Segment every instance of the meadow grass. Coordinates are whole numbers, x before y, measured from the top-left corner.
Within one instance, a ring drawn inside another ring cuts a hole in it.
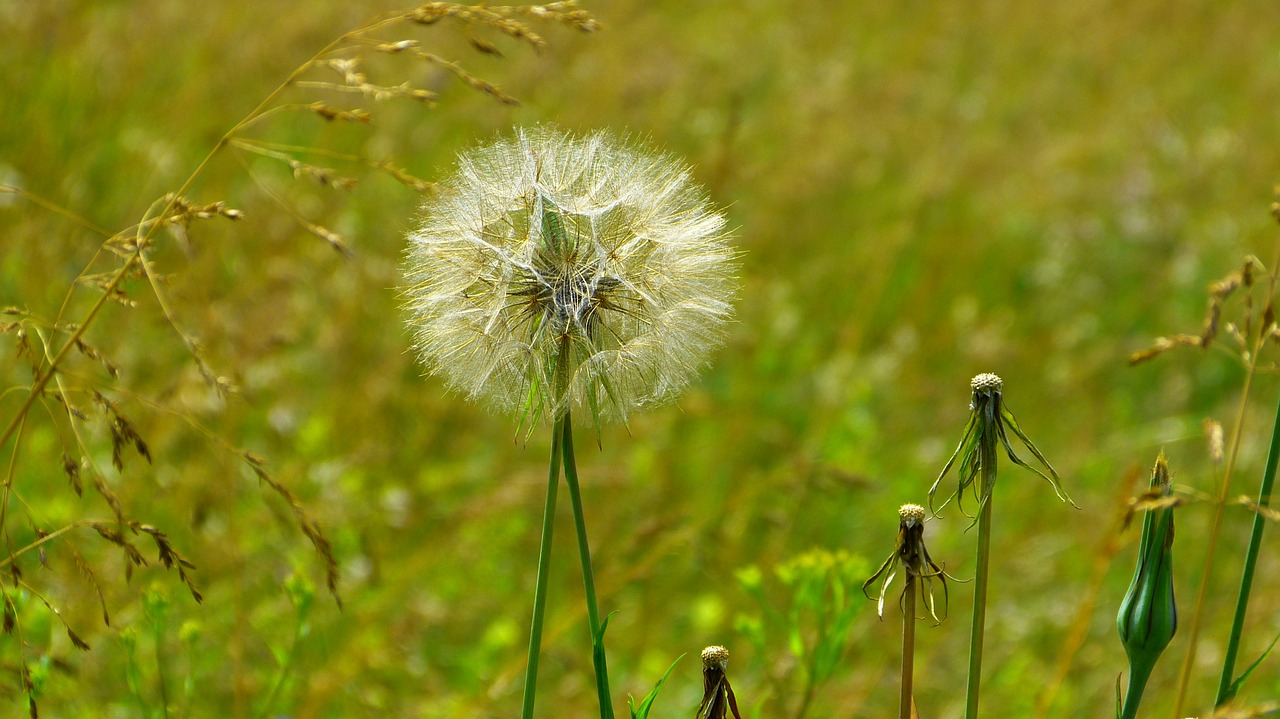
[[[732,681],[744,717],[793,715],[804,692],[803,668],[785,647],[756,648],[734,622],[757,606],[733,579],[746,566],[772,570],[818,546],[876,560],[883,552],[883,516],[922,495],[952,449],[967,408],[955,393],[977,372],[995,370],[1016,389],[1017,414],[1085,511],[1064,511],[1031,480],[1001,484],[981,703],[1004,716],[1104,716],[1126,659],[1113,625],[1137,548],[1116,520],[1162,446],[1179,485],[1212,495],[1218,471],[1203,449],[1202,420],[1234,418],[1244,371],[1223,357],[1185,352],[1133,369],[1123,359],[1158,336],[1197,327],[1209,284],[1248,253],[1270,258],[1276,232],[1266,213],[1278,163],[1270,109],[1280,98],[1272,6],[1263,3],[983,4],[974,8],[842,5],[817,14],[782,3],[598,1],[586,6],[606,29],[590,38],[548,28],[545,52],[474,33],[504,54],[497,58],[442,25],[418,37],[523,104],[501,105],[429,62],[405,72],[390,55],[370,67],[440,94],[433,111],[412,100],[378,105],[374,124],[329,122],[313,110],[272,117],[252,139],[399,162],[396,168],[429,182],[439,178],[458,150],[521,123],[632,130],[695,163],[695,176],[728,211],[744,253],[738,323],[710,371],[678,404],[602,430],[604,449],[579,448],[582,500],[596,527],[596,585],[602,605],[621,609],[608,624],[613,701],[645,693],[678,656],[718,643],[733,650]],[[128,515],[159,529],[194,569],[202,604],[159,566],[137,567],[127,585],[120,551],[89,532],[73,545],[95,567],[112,626],[59,536],[24,555],[23,568],[92,651],[78,652],[60,622],[36,605],[22,607],[23,637],[46,716],[144,716],[162,701],[191,715],[509,716],[520,695],[548,436],[512,443],[509,422],[448,396],[413,364],[398,312],[399,257],[420,198],[415,190],[375,167],[347,190],[265,154],[210,165],[187,199],[202,204],[222,200],[245,219],[193,223],[187,242],[165,239],[152,255],[163,308],[141,278],[122,281],[136,307],[110,303],[84,339],[121,374],[76,349],[64,380],[91,387],[113,381],[114,400],[154,460],[124,445],[124,470],[113,472],[110,413],[97,405],[84,441]],[[0,179],[76,213],[73,218],[0,193],[0,303],[43,317],[84,317],[94,288],[63,297],[102,243],[92,228],[127,228],[186,177],[219,138],[318,48],[391,4],[228,2],[213,5],[92,3],[1,8]],[[552,565],[547,619],[539,706],[582,717],[595,711],[590,657],[575,640],[585,620],[579,569],[569,560]],[[852,626],[842,665],[812,698],[808,714],[893,715],[899,626],[864,610]],[[22,431],[22,452],[8,472],[44,528],[112,514],[89,486],[72,491],[51,410],[42,403]],[[1228,506],[1214,563],[1186,710],[1206,714],[1213,700],[1252,514]],[[946,631],[920,628],[914,660],[920,711],[950,717],[962,712],[970,591],[953,591]],[[331,541],[345,608],[324,600],[325,574],[290,507],[221,443],[260,455]],[[1239,655],[1246,665],[1278,634],[1280,565],[1263,548]],[[1234,474],[1251,490],[1261,472],[1278,384],[1266,373],[1255,376]],[[1202,502],[1178,508],[1178,597],[1192,600],[1214,510]],[[972,577],[972,533],[950,516],[929,525],[930,552],[952,575]],[[668,677],[651,715],[691,715],[701,696],[697,664],[684,661]],[[1171,714],[1185,636],[1178,635],[1152,677],[1144,704],[1155,717]],[[1262,664],[1238,698],[1245,707],[1273,698],[1280,679],[1274,660]],[[4,388],[30,385],[31,369],[6,333],[0,368]],[[175,325],[201,343],[207,368],[241,390],[224,398],[212,393]],[[253,183],[253,175],[310,222],[342,235],[350,256],[336,252]],[[301,637],[289,576],[320,588]],[[18,677],[17,638],[2,636],[0,662]],[[11,523],[15,545],[36,541],[35,525]],[[13,417],[23,394],[0,395],[0,420]],[[12,680],[4,712],[26,706]],[[765,587],[785,607],[787,588]],[[566,507],[556,531],[573,531]]]

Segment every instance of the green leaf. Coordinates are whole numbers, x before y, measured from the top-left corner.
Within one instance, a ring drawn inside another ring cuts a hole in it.
[[[670,666],[654,687],[637,706],[632,696],[628,695],[628,704],[631,714],[632,719],[647,719],[651,706],[663,685],[677,665],[686,655],[682,653]]]
[[[1244,671],[1238,678],[1234,680],[1220,703],[1225,703],[1233,698],[1238,692],[1248,678],[1262,662],[1272,651],[1280,640],[1280,635],[1277,635],[1267,649],[1248,667]]]

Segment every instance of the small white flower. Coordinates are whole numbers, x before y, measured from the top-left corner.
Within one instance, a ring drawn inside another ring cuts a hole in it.
[[[541,126],[462,154],[456,173],[441,185],[441,193],[426,202],[420,227],[411,234],[405,269],[410,285],[406,293],[415,347],[427,369],[442,376],[449,386],[504,412],[520,413],[522,422],[556,418],[568,409],[583,407],[596,418],[624,419],[633,410],[669,400],[691,381],[721,341],[735,291],[734,252],[726,242],[725,219],[691,180],[688,167],[669,156],[652,154],[604,133],[576,136]]]

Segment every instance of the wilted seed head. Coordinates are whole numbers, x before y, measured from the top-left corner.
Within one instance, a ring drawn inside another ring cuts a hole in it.
[[[925,518],[925,510],[923,506],[917,504],[910,503],[901,505],[899,511],[900,520],[902,524],[907,527],[912,527],[918,524],[922,524]]]
[[[969,487],[973,488],[981,507],[987,504],[993,491],[997,473],[997,454],[1001,446],[1011,462],[1030,470],[1050,484],[1060,500],[1076,506],[1064,490],[1057,473],[1023,431],[1004,402],[1002,379],[993,373],[981,373],[971,379],[970,416],[959,444],[928,492],[931,507],[944,477],[955,467],[959,476],[957,490],[941,503],[944,507],[954,498],[961,497]],[[1030,452],[1039,467],[1024,461],[1013,449],[1010,434]]]
[[[926,609],[937,623],[942,621],[937,612],[933,589],[933,579],[941,582],[945,600],[947,596],[947,579],[955,580],[939,565],[930,556],[923,538],[926,511],[920,504],[908,503],[899,508],[899,526],[894,550],[871,577],[863,583],[862,590],[868,598],[877,601],[879,616],[883,617],[884,602],[891,584],[901,570],[906,574],[906,583],[923,582]],[[880,584],[878,596],[872,597],[868,590],[876,583]]]
[[[655,154],[601,132],[580,137],[542,126],[464,153],[456,172],[424,206],[422,224],[411,234],[405,269],[410,285],[406,293],[415,346],[429,371],[440,374],[449,386],[504,412],[520,412],[525,420],[553,419],[574,406],[587,407],[595,418],[624,419],[630,411],[670,399],[689,383],[721,342],[735,292],[734,253],[727,244],[724,215],[713,208],[684,165],[670,156]]]
[[[729,655],[727,648],[719,645],[705,647],[701,654],[704,667],[717,667],[723,670],[727,662]]]
[[[987,393],[998,392],[1002,390],[1002,380],[999,376],[992,373],[982,373],[975,376],[971,381],[971,387],[975,393]]]
[[[727,677],[726,670],[729,653],[724,646],[714,645],[705,648],[702,653],[704,686],[704,696],[695,714],[696,719],[726,719],[731,712],[734,719],[740,719],[735,694]]]

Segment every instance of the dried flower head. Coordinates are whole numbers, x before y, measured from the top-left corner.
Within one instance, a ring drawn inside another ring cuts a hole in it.
[[[701,656],[704,666],[708,668],[713,667],[717,667],[723,671],[726,667],[729,654],[727,648],[719,645],[707,646],[702,652]]]
[[[406,294],[416,348],[429,371],[440,374],[449,386],[504,412],[520,412],[522,423],[554,418],[574,407],[586,407],[594,418],[624,419],[633,410],[668,400],[691,381],[721,341],[735,291],[733,251],[726,242],[725,219],[691,180],[688,167],[669,156],[654,154],[602,132],[579,136],[541,126],[462,154],[457,171],[425,205],[422,223],[411,235],[405,270],[411,285]]]
[[[871,577],[863,583],[862,590],[868,598],[877,601],[879,616],[883,617],[884,603],[890,585],[897,576],[900,566],[909,582],[923,582],[926,609],[937,624],[945,617],[945,602],[948,597],[947,580],[958,581],[932,559],[925,545],[923,536],[926,513],[923,505],[908,503],[899,508],[899,526],[895,549]],[[940,580],[944,594],[944,610],[942,618],[939,617],[933,592],[934,579]],[[876,583],[880,584],[878,596],[872,597],[868,590]]]
[[[705,648],[702,652],[704,683],[704,695],[695,715],[697,719],[726,719],[730,711],[736,719],[741,719],[737,705],[735,695],[726,674],[729,652],[724,646],[714,645]]]
[[[972,486],[981,507],[989,501],[997,475],[996,470],[998,449],[1002,446],[1010,461],[1031,471],[1049,483],[1061,501],[1077,506],[1065,492],[1057,473],[1023,431],[1003,400],[1003,383],[1000,377],[991,373],[981,373],[971,380],[970,416],[961,441],[928,493],[931,508],[943,478],[956,466],[959,477],[957,489],[943,501],[942,508],[954,498],[963,499],[964,492]],[[1010,432],[1032,455],[1041,467],[1027,463],[1016,453],[1009,438]]]

